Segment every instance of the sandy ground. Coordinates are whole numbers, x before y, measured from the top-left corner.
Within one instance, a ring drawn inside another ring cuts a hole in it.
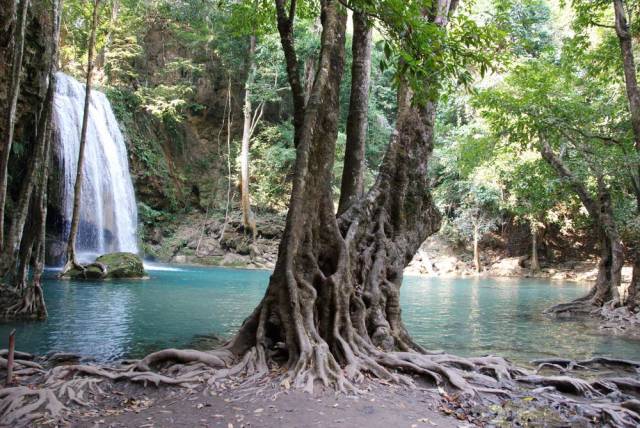
[[[251,427],[333,427],[402,428],[475,426],[467,422],[444,414],[437,390],[419,387],[412,389],[369,381],[363,394],[349,396],[328,391],[314,395],[299,391],[287,390],[278,385],[271,385],[260,391],[232,388],[216,392],[192,391],[176,388],[148,388],[127,384],[116,384],[99,404],[100,408],[81,409],[71,421],[73,427],[223,427],[228,428]]]

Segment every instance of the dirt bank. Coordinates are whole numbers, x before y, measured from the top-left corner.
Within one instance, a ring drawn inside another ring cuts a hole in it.
[[[554,262],[543,260],[539,271],[535,272],[530,269],[529,256],[508,257],[501,251],[493,249],[484,249],[481,258],[482,270],[480,274],[476,273],[473,263],[473,257],[471,252],[464,248],[455,246],[443,239],[440,235],[436,234],[425,241],[412,261],[404,272],[411,274],[444,277],[469,277],[473,276],[494,277],[539,278],[563,281],[586,282],[595,281],[597,276],[597,263],[596,259],[588,260],[570,260]],[[631,281],[631,266],[625,266],[622,271],[623,281]]]

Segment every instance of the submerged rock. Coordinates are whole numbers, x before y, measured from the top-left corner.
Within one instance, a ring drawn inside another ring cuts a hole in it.
[[[138,255],[132,253],[122,252],[104,254],[97,258],[96,261],[88,265],[84,266],[84,270],[77,269],[73,269],[67,273],[64,277],[75,279],[101,279],[124,278],[142,278],[146,276],[142,260]]]

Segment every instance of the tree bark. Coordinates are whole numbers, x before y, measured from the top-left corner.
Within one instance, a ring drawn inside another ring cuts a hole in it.
[[[294,145],[297,147],[301,138],[301,133],[303,125],[305,108],[307,101],[305,97],[305,91],[300,76],[296,51],[295,49],[293,25],[295,19],[297,0],[290,0],[288,13],[285,6],[287,0],[276,0],[277,25],[285,58],[288,80],[291,88],[293,105]]]
[[[46,71],[39,80],[43,84],[42,89],[45,95],[37,109],[37,123],[36,136],[20,195],[17,212],[11,225],[8,241],[11,248],[17,249],[3,259],[3,269],[6,274],[5,263],[9,258],[10,281],[18,297],[17,301],[11,306],[2,308],[2,317],[10,319],[17,318],[41,319],[46,318],[47,313],[41,286],[41,279],[44,267],[46,235],[47,199],[47,185],[49,174],[49,161],[51,148],[52,110],[55,88],[55,72],[57,65],[60,24],[60,0],[53,0],[50,4],[50,9],[39,10],[34,3],[35,17],[40,28],[48,30],[43,37],[46,41],[44,51],[39,54],[38,61],[44,61]],[[29,227],[25,229],[25,223],[28,219]]]
[[[351,88],[349,110],[347,122],[345,156],[338,210],[338,216],[346,211],[350,205],[362,195],[364,191],[365,148],[367,136],[369,92],[371,69],[372,35],[372,29],[365,14],[357,11],[353,13],[353,39],[352,50],[353,60],[351,74]]]
[[[25,229],[25,225],[29,217],[33,215],[33,203],[32,198],[34,190],[39,184],[39,179],[42,169],[45,165],[50,136],[49,128],[51,120],[55,80],[53,71],[50,75],[50,81],[38,120],[35,144],[28,162],[25,176],[21,184],[18,202],[13,213],[13,218],[6,235],[5,250],[0,258],[0,276],[4,276],[14,269],[19,250],[25,237],[31,232]]]
[[[305,106],[308,101],[312,90],[315,79],[316,73],[316,68],[318,59],[315,54],[311,54],[305,59],[304,64],[303,77],[304,75],[304,100]]]
[[[85,92],[85,100],[77,166],[76,180],[74,186],[74,200],[71,224],[66,251],[67,261],[62,273],[62,275],[78,265],[75,248],[79,224],[82,185],[83,179],[84,154],[86,145],[88,120],[90,109],[90,100],[94,63],[94,56],[96,33],[98,22],[99,6],[100,0],[94,0],[92,24],[88,50],[88,57]]]
[[[640,157],[640,91],[638,87],[632,37],[626,15],[624,1],[622,0],[614,0],[615,31],[619,42],[622,60],[626,91],[631,119],[636,155]],[[637,206],[637,214],[640,215],[640,164],[639,162],[631,172],[632,190],[635,194]],[[640,259],[640,250],[636,248],[634,252],[633,278],[640,278]],[[636,304],[635,297],[637,283],[633,280],[629,287],[630,293],[630,297],[627,301],[629,306],[635,307]],[[637,248],[637,242],[632,245]]]
[[[627,306],[633,311],[640,303],[640,255],[636,253],[633,259],[633,266],[632,277],[628,292]]]
[[[249,161],[250,141],[253,128],[253,112],[251,98],[251,93],[256,71],[255,59],[256,43],[256,36],[251,34],[247,58],[248,66],[248,73],[245,85],[245,95],[243,111],[244,116],[243,131],[241,147],[241,206],[244,230],[250,232],[253,240],[255,241],[257,232],[256,227],[256,221],[253,213],[251,209],[251,204],[249,184]]]
[[[22,0],[19,14],[18,25],[14,30],[15,36],[14,49],[12,55],[12,67],[9,94],[9,102],[6,114],[6,119],[5,134],[2,143],[0,154],[0,254],[4,252],[5,248],[5,239],[4,235],[5,227],[4,221],[7,192],[8,170],[9,159],[13,142],[16,115],[17,103],[20,90],[20,83],[22,68],[27,17],[27,13],[29,6],[29,0]]]

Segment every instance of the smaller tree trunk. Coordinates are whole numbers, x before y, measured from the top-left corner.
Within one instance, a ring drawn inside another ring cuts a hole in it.
[[[96,62],[98,69],[104,68],[113,37],[113,30],[117,22],[120,8],[119,0],[112,0],[110,23],[108,30],[105,36],[104,43],[97,56]]]
[[[640,303],[640,251],[636,249],[634,256],[633,263],[633,267],[631,283],[628,290],[627,302],[626,303],[630,310],[634,310]]]
[[[305,92],[298,68],[298,62],[294,40],[294,27],[293,25],[296,13],[297,0],[290,0],[288,13],[285,0],[275,0],[276,8],[278,30],[285,58],[288,79],[292,93],[293,111],[293,123],[295,132],[294,137],[294,145],[297,147],[300,141],[306,105]]]
[[[251,98],[252,94],[251,90],[255,78],[256,68],[255,62],[256,42],[256,36],[251,34],[247,60],[249,65],[247,79],[245,85],[245,95],[243,112],[244,116],[243,131],[241,147],[241,205],[244,230],[250,232],[253,240],[255,241],[257,232],[255,218],[251,208],[251,204],[249,184],[249,161],[250,141],[253,128],[253,114]]]
[[[532,272],[539,272],[540,268],[538,253],[538,227],[535,220],[530,223],[531,225],[532,247],[531,249],[532,251],[531,263],[530,268]]]
[[[12,69],[9,92],[9,104],[6,113],[6,119],[5,134],[2,143],[0,155],[0,253],[4,252],[4,223],[8,175],[8,166],[13,140],[16,117],[17,103],[20,90],[20,79],[22,70],[27,12],[29,5],[29,0],[22,0],[18,22],[18,26],[15,30],[15,41],[12,62]]]
[[[477,274],[481,273],[482,268],[480,258],[479,243],[480,237],[478,225],[474,225],[473,236],[473,254],[474,266]]]
[[[228,77],[227,96],[227,127],[226,134],[227,158],[227,193],[225,209],[225,216],[224,223],[221,229],[219,240],[220,244],[223,241],[229,220],[229,214],[231,202],[232,186],[231,149],[232,112],[231,87],[231,76]]]
[[[338,211],[338,216],[346,211],[353,202],[364,193],[365,152],[368,122],[368,108],[371,66],[372,32],[365,14],[357,11],[353,15],[354,30],[352,52],[353,56],[351,89],[349,111],[347,122],[345,155]]]
[[[100,0],[95,0],[94,5],[91,32],[89,43],[87,73],[85,92],[85,99],[83,117],[80,140],[77,167],[76,179],[74,187],[74,201],[71,225],[67,245],[67,262],[62,272],[63,275],[73,268],[79,266],[77,260],[75,248],[78,231],[83,177],[84,155],[86,144],[87,135],[88,119],[90,108],[90,99],[92,79],[94,63],[94,52]]]

